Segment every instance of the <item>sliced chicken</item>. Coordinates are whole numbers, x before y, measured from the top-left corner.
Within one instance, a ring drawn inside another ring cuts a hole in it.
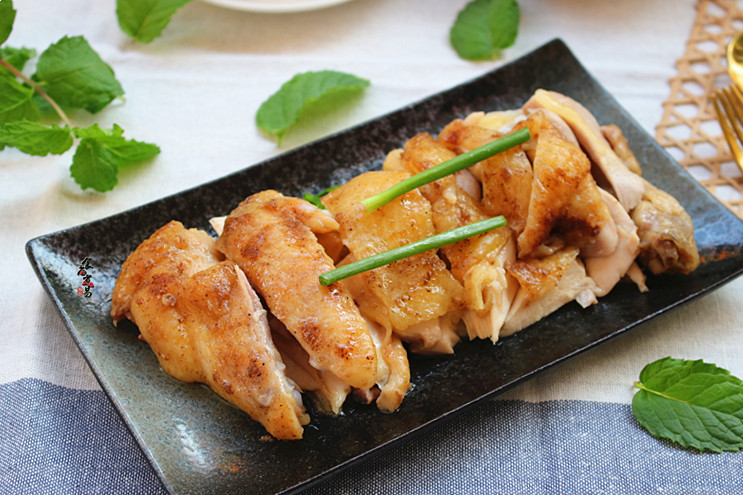
[[[618,238],[614,221],[591,174],[591,163],[581,149],[563,139],[542,115],[534,113],[525,123],[537,138],[533,162],[533,180],[528,205],[528,212],[524,229],[518,236],[518,257],[524,259],[536,256],[540,247],[547,242],[556,230],[569,245],[580,247],[583,256],[605,256],[615,250]]]
[[[644,183],[638,175],[630,171],[625,164],[618,156],[604,136],[596,119],[586,108],[571,98],[556,92],[538,89],[524,106],[525,111],[541,108],[549,110],[560,116],[572,129],[582,147],[600,169],[615,195],[626,210],[630,211],[640,203],[644,190]]]
[[[405,194],[372,212],[367,213],[360,200],[382,191],[408,177],[407,172],[377,171],[361,174],[323,197],[322,201],[340,224],[341,237],[354,259],[362,259],[434,235],[435,231],[431,217],[431,206],[417,189]],[[434,320],[460,307],[462,287],[453,277],[435,251],[428,251],[358,275],[365,288],[363,299],[356,301],[365,317],[383,326],[387,332],[394,331],[404,340],[415,337],[407,331],[422,322]]]
[[[640,252],[639,259],[655,274],[670,272],[687,274],[696,269],[700,262],[698,250],[694,237],[694,227],[691,219],[684,209],[674,197],[645,181],[646,189],[641,202],[631,213],[632,219],[637,226],[640,240]]]
[[[514,147],[490,158],[470,168],[473,174],[482,183],[482,197],[481,208],[490,216],[503,215],[507,220],[510,229],[518,233],[522,231],[526,221],[533,178],[532,168],[526,154],[521,147]],[[439,141],[456,154],[460,154],[474,149],[502,136],[499,132],[460,120],[454,120],[442,130],[438,137]]]
[[[364,389],[374,385],[377,373],[377,360],[376,351],[368,328],[351,297],[339,284],[332,284],[326,287],[319,284],[319,275],[334,268],[332,261],[319,243],[315,233],[326,233],[337,229],[337,223],[328,213],[303,200],[284,196],[276,191],[268,190],[250,196],[232,211],[225,222],[224,230],[217,242],[218,249],[241,267],[254,287],[264,299],[271,313],[281,321],[309,355],[312,363],[317,369],[330,371],[348,385]]]
[[[182,381],[206,383],[218,394],[244,411],[263,425],[270,434],[279,439],[297,439],[303,437],[302,425],[308,422],[298,389],[284,375],[284,364],[272,341],[265,312],[241,270],[231,261],[221,261],[213,239],[204,232],[195,229],[187,230],[178,222],[173,221],[158,230],[126,259],[113,292],[111,314],[115,322],[127,317],[138,326],[142,337],[152,348],[165,371]]]
[[[368,322],[381,361],[384,365],[379,368],[384,368],[378,377],[378,381],[376,385],[379,390],[379,394],[376,398],[376,405],[382,411],[388,413],[396,411],[401,404],[410,387],[410,369],[407,352],[399,337],[394,334],[389,334],[380,326],[372,322]]]
[[[597,290],[595,294],[599,297],[608,294],[611,290],[628,271],[633,264],[639,252],[639,239],[636,226],[629,215],[614,196],[601,189],[601,194],[617,227],[618,241],[615,250],[607,255],[584,258],[586,271],[596,284]]]
[[[520,287],[501,331],[501,336],[508,336],[538,321],[571,301],[575,300],[584,307],[596,302],[594,282],[586,275],[584,267],[578,256],[578,249],[571,246],[544,259],[518,260],[509,266],[509,272],[519,281]]]
[[[451,273],[464,287],[465,310],[462,314],[470,338],[489,338],[495,341],[517,286],[514,280],[507,275],[503,265],[515,257],[515,251],[507,248],[513,245],[513,238],[509,229],[497,229],[442,247],[441,251],[449,263]],[[422,194],[432,205],[432,219],[437,233],[444,232],[488,218],[474,199],[460,188],[456,177],[448,176],[420,188]],[[426,133],[416,136],[408,141],[400,158],[400,167],[414,175],[457,156],[453,152]]]
[[[688,274],[699,265],[699,256],[694,237],[694,227],[691,219],[676,198],[652,185],[646,179],[641,179],[644,187],[641,203],[629,213],[637,226],[640,239],[640,259],[654,273],[674,272]],[[617,126],[609,125],[601,128],[617,154],[628,168],[639,176],[641,172],[639,163],[629,147],[626,139]],[[641,290],[647,290],[644,284],[644,278],[640,278],[633,270],[635,280]]]
[[[320,412],[331,415],[336,415],[340,414],[342,406],[351,390],[350,386],[328,371],[321,371],[312,366],[309,355],[286,329],[282,323],[274,317],[269,320],[272,331],[272,337],[286,367],[285,374],[304,392],[309,392],[314,401],[315,406]]]
[[[614,124],[600,125],[600,130],[614,151],[628,169],[632,172],[638,175],[642,175],[641,166],[630,148],[627,140],[618,126]]]

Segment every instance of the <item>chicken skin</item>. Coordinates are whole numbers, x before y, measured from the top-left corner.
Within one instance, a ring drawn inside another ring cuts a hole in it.
[[[470,338],[489,338],[495,342],[517,287],[516,283],[506,272],[504,264],[515,259],[515,245],[510,229],[494,229],[494,230],[442,247],[441,251],[449,264],[452,275],[463,285],[465,310],[461,315]],[[419,188],[422,194],[432,205],[432,218],[437,234],[489,218],[474,198],[460,187],[456,177],[451,175]],[[422,133],[408,140],[396,166],[391,161],[385,163],[385,168],[398,167],[413,174],[420,173],[456,156],[452,151],[428,134]]]
[[[360,278],[367,289],[364,298],[356,300],[365,317],[380,324],[388,332],[395,331],[403,341],[414,342],[418,350],[425,351],[433,341],[426,338],[431,331],[438,332],[447,327],[445,334],[450,335],[455,331],[447,319],[439,321],[441,317],[460,307],[462,287],[454,278],[434,251],[428,251],[355,276]],[[400,171],[377,171],[362,174],[325,196],[322,201],[340,224],[341,238],[355,259],[361,259],[434,235],[435,231],[431,216],[431,207],[418,190],[411,191],[368,214],[360,200],[382,191],[406,178],[410,174]]]
[[[298,389],[285,376],[283,363],[272,341],[265,312],[243,273],[232,261],[221,261],[213,239],[204,232],[195,229],[187,230],[178,222],[172,221],[157,231],[137,248],[127,259],[114,289],[111,314],[115,322],[127,317],[138,326],[142,337],[152,348],[165,371],[182,381],[206,383],[223,398],[237,406],[263,425],[270,434],[279,439],[300,439],[303,433],[302,425],[308,422]]]
[[[225,222],[223,231],[217,242],[218,249],[242,268],[251,283],[263,298],[272,314],[281,321],[308,354],[311,362],[317,369],[329,371],[347,384],[360,389],[370,388],[375,384],[377,375],[377,354],[368,327],[347,291],[339,284],[319,285],[319,275],[334,268],[333,262],[318,241],[316,233],[326,233],[337,229],[337,223],[330,215],[304,200],[287,197],[271,189],[250,196],[231,212]]]

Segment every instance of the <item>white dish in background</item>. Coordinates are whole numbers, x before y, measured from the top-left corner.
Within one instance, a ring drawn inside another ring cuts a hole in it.
[[[352,0],[203,0],[204,2],[223,7],[239,10],[255,12],[272,13],[283,13],[298,12],[321,9],[348,2]]]

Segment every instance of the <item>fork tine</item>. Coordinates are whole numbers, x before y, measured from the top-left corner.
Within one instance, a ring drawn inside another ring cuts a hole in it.
[[[743,96],[737,86],[733,85],[726,88],[725,89],[726,96],[729,103],[733,110],[732,126],[738,139],[739,143],[743,142],[743,130],[741,127],[741,122],[743,122]],[[730,111],[727,112],[730,116]]]
[[[731,100],[734,100],[729,96],[730,88],[725,88],[712,94],[712,101],[714,109],[726,140],[741,171],[743,171],[743,152],[736,137],[741,135],[741,131],[739,121],[743,119],[738,119],[733,108],[734,104]],[[740,104],[741,100],[739,90],[734,99]]]

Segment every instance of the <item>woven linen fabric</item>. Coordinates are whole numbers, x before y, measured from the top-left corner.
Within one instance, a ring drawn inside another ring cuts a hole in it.
[[[108,398],[99,390],[77,390],[59,386],[37,379],[22,379],[14,382],[0,385],[0,489],[0,494],[80,494],[115,493],[137,495],[166,493],[162,484]]]
[[[488,401],[405,442],[307,489],[306,495],[355,493],[386,495],[415,493],[438,494],[552,494],[556,493],[619,494],[659,493],[670,494],[734,494],[743,492],[743,476],[730,475],[743,472],[743,457],[736,452],[701,456],[650,437],[633,418],[629,405],[581,400],[552,400],[535,403],[517,400]],[[0,404],[18,404],[16,408],[1,407],[0,413],[0,494],[158,494],[167,493],[112,405],[101,391],[72,390],[35,379],[24,379],[0,386]],[[456,474],[477,464],[478,470],[465,479]],[[83,477],[73,475],[80,466],[85,467]],[[292,466],[277,466],[278,471]]]

